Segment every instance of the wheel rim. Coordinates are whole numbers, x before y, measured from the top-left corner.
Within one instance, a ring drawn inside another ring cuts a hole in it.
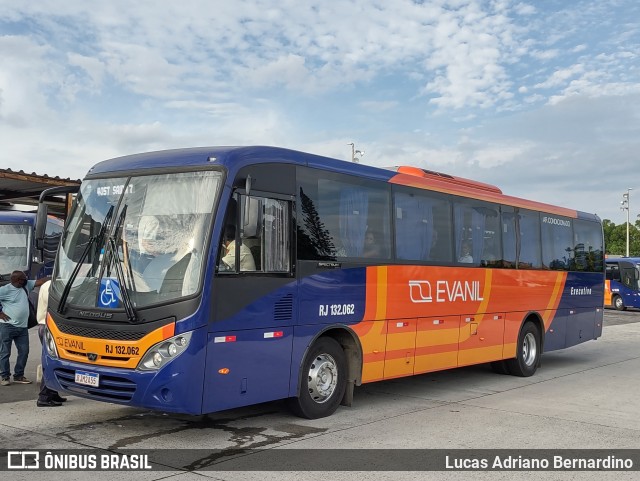
[[[616,297],[615,302],[615,307],[619,309],[622,307],[623,303],[621,298],[620,297]]]
[[[328,354],[324,353],[317,356],[311,364],[308,375],[308,389],[312,400],[319,404],[326,402],[332,395],[335,392],[338,380],[338,372],[337,365],[333,357]]]
[[[528,366],[532,366],[534,364],[537,354],[537,344],[536,339],[533,333],[529,332],[525,336],[523,340],[522,351],[522,355],[524,363]]]

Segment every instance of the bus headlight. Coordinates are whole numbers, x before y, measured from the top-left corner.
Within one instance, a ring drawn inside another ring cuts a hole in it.
[[[58,354],[56,345],[55,340],[52,335],[48,328],[45,327],[44,339],[44,343],[46,350],[48,356],[54,359],[58,359]]]
[[[191,332],[187,332],[173,337],[156,344],[149,349],[143,357],[137,367],[138,370],[157,370],[162,367],[185,351],[189,344],[191,336]]]

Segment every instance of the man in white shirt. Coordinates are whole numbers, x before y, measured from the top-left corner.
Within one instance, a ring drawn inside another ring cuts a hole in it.
[[[38,332],[41,343],[44,343],[44,334],[46,323],[46,319],[48,303],[49,291],[51,282],[47,280],[40,288],[38,299],[37,313],[38,327]],[[37,407],[54,407],[61,406],[61,403],[66,401],[68,399],[61,397],[57,391],[50,389],[46,386],[43,379],[37,402]]]

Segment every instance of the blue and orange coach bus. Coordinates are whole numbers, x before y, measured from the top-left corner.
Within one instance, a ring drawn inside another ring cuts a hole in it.
[[[605,258],[606,277],[604,298],[606,307],[613,307],[619,310],[625,310],[629,307],[634,308],[640,308],[640,258],[636,257],[620,257],[616,258]]]
[[[487,362],[497,371],[525,377],[535,374],[542,352],[568,347],[601,336],[604,280],[602,226],[597,216],[504,195],[497,187],[412,167],[376,168],[274,147],[221,147],[164,151],[128,156],[98,163],[87,173],[65,228],[53,275],[43,362],[47,386],[92,399],[173,412],[200,414],[289,397],[295,413],[312,419],[332,414],[340,404],[352,405],[354,385]]]

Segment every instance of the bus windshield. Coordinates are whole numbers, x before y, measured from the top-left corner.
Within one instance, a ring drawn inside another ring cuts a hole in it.
[[[52,281],[53,292],[61,295],[67,289],[66,302],[77,307],[126,308],[129,300],[132,307],[138,308],[187,296],[197,292],[202,273],[205,245],[212,218],[213,206],[221,184],[221,172],[206,171],[90,180],[83,182],[76,204],[64,231]]]
[[[31,230],[32,226],[25,224],[0,224],[0,275],[10,274],[13,270],[28,270],[29,251]]]

